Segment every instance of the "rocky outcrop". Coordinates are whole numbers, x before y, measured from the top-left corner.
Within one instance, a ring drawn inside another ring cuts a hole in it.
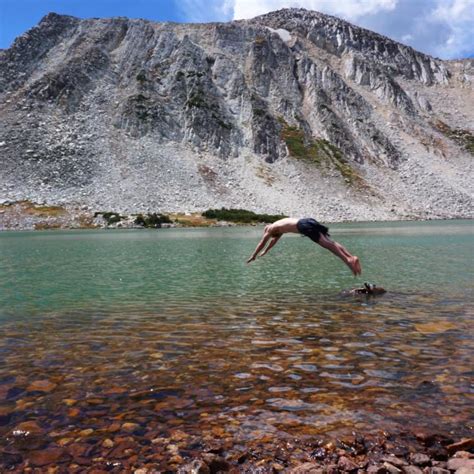
[[[447,83],[450,76],[449,70],[444,66],[443,62],[416,51],[410,47],[399,43],[381,35],[356,26],[332,16],[302,9],[295,9],[291,10],[282,10],[256,18],[250,22],[262,21],[274,28],[287,30],[301,37],[306,38],[319,48],[333,55],[341,57],[348,53],[360,56],[373,65],[377,65],[390,76],[401,76],[410,80],[415,80],[427,85],[435,83]]]
[[[150,212],[197,211],[219,206],[247,208],[259,212],[318,215],[323,220],[468,217],[472,211],[472,190],[465,170],[471,165],[473,112],[472,67],[468,61],[440,61],[396,42],[333,17],[300,9],[286,9],[249,20],[208,24],[172,24],[122,18],[82,20],[50,13],[34,28],[17,39],[10,49],[0,51],[0,111],[4,123],[0,131],[0,198],[15,201],[24,200],[129,213]]]

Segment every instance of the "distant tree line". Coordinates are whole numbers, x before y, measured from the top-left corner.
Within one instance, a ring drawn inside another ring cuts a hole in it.
[[[241,223],[270,223],[287,216],[281,215],[259,214],[243,209],[230,209],[223,208],[219,209],[210,209],[201,214],[208,219],[215,219]]]

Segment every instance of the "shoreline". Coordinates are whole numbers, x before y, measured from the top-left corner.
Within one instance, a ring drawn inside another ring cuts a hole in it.
[[[225,428],[213,432],[213,436],[188,434],[176,426],[164,431],[150,430],[133,423],[114,423],[109,430],[87,430],[76,439],[61,437],[61,433],[51,433],[49,437],[35,421],[24,421],[6,436],[7,443],[0,444],[0,467],[14,473],[39,472],[77,473],[87,472],[96,474],[126,472],[137,474],[147,474],[168,472],[209,474],[221,472],[240,473],[335,474],[339,473],[398,474],[448,474],[452,473],[465,474],[474,470],[474,438],[462,438],[423,431],[408,431],[392,434],[385,432],[366,434],[358,433],[338,438],[320,437],[276,439],[270,434],[262,434],[261,438],[240,442],[226,435]]]
[[[246,224],[244,223],[231,223],[222,221],[213,225],[195,225],[191,226],[187,225],[177,225],[165,226],[157,228],[147,228],[138,226],[130,227],[116,227],[110,226],[98,227],[76,227],[72,226],[39,228],[19,227],[0,228],[0,233],[27,232],[31,232],[38,233],[43,232],[66,231],[128,231],[137,230],[150,231],[157,230],[161,231],[169,229],[193,229],[222,228],[235,227],[240,228],[263,227],[267,224],[263,223]],[[439,222],[454,221],[474,221],[474,218],[464,218],[454,217],[456,218],[432,219],[395,220],[359,221],[343,221],[331,222],[325,221],[324,223],[329,225],[364,224],[417,223]]]
[[[139,226],[129,227],[100,226],[92,227],[74,227],[76,226],[34,228],[17,226],[5,228],[0,226],[0,233],[27,232],[31,232],[38,233],[42,232],[67,231],[128,231],[137,230],[150,231],[157,230],[161,231],[169,229],[195,229],[218,228],[239,227],[237,228],[260,227],[264,227],[266,223],[255,223],[251,224],[241,223],[235,223],[223,221],[219,221],[218,223],[209,225],[178,225],[164,226],[156,228],[148,228]],[[379,224],[402,223],[422,223],[435,222],[458,221],[474,221],[474,218],[466,218],[452,217],[454,218],[426,219],[396,220],[353,221],[339,221],[335,222],[325,221],[323,222],[331,226],[335,225],[356,224]]]
[[[165,218],[162,223],[154,225],[138,225],[134,223],[138,216],[157,216],[157,214],[137,214],[123,215],[117,212],[94,211],[82,208],[39,204],[27,201],[0,203],[0,231],[74,230],[101,230],[160,228],[196,228],[219,227],[251,227],[264,225],[269,222],[258,221],[248,222],[222,220],[203,217],[204,212],[160,213],[159,216]],[[414,222],[451,221],[458,220],[466,221],[473,220],[473,216],[455,216],[396,216],[392,219],[362,220],[320,220],[328,225],[349,224],[364,224]]]

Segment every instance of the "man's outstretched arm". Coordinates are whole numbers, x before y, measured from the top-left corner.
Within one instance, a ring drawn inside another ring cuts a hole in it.
[[[251,256],[247,261],[247,263],[251,263],[250,262],[255,260],[258,254],[262,249],[270,238],[271,237],[270,233],[265,232],[262,238]]]
[[[280,238],[282,234],[278,234],[280,235],[273,236],[270,241],[268,245],[264,250],[259,256],[262,257],[269,252],[270,249],[277,243]]]

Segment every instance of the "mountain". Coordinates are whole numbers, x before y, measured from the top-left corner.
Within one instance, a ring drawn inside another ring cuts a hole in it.
[[[136,18],[82,19],[50,13],[0,54],[0,204],[24,200],[98,212],[193,212],[222,206],[298,216],[311,215],[324,221],[423,218],[472,217],[472,156],[474,152],[474,123],[473,60],[442,61],[385,37],[330,16],[302,9],[284,9],[248,20],[203,24],[157,23]]]

